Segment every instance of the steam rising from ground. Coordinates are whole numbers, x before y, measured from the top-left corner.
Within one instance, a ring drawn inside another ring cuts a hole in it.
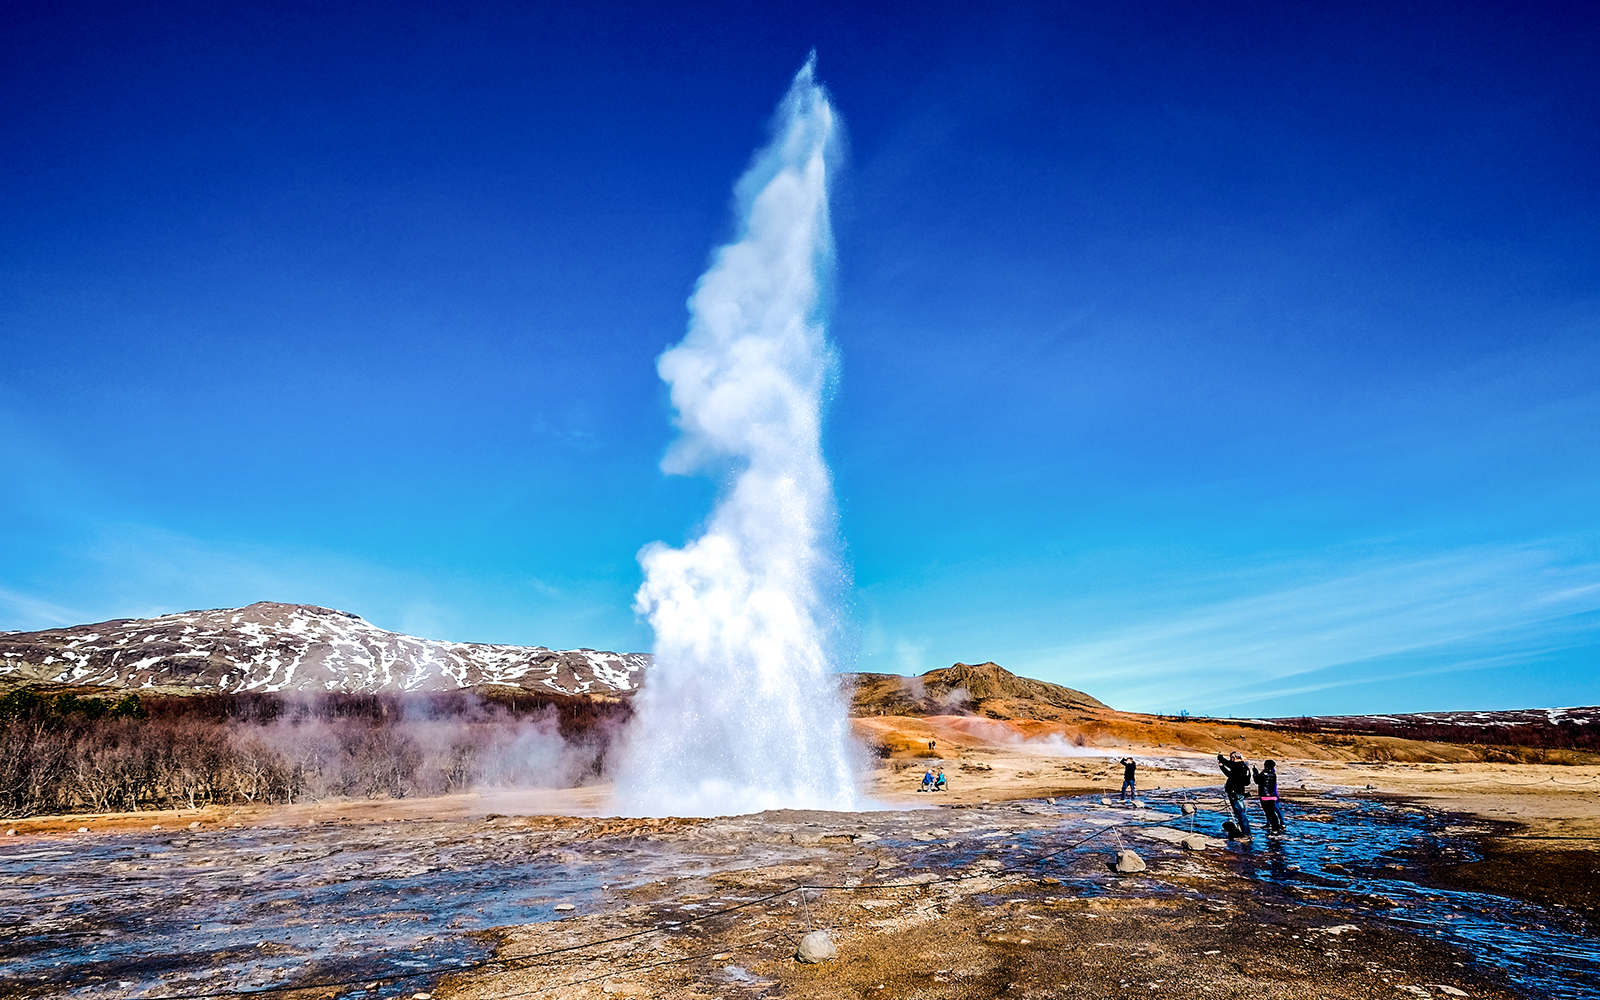
[[[678,550],[656,542],[639,554],[646,577],[635,603],[656,630],[655,663],[640,694],[617,774],[618,805],[625,810],[653,814],[730,814],[781,807],[845,809],[857,804],[847,715],[827,646],[833,611],[829,597],[840,581],[831,479],[820,448],[822,400],[831,357],[820,312],[833,258],[827,199],[830,166],[838,144],[838,124],[824,90],[814,81],[814,56],[798,73],[777,112],[770,144],[759,152],[736,188],[740,224],[736,242],[721,248],[690,300],[689,333],[659,359],[658,371],[669,384],[681,434],[662,464],[666,472],[723,474],[731,477],[703,535]]]
[[[336,798],[404,798],[497,789],[566,788],[599,778],[614,727],[625,708],[566,699],[504,692],[498,701],[460,691],[427,695],[325,693],[321,695],[221,694],[190,697],[128,695],[108,711],[101,702],[68,694],[8,696],[0,706],[0,816],[22,816],[90,810],[100,812],[229,803],[290,804]]]

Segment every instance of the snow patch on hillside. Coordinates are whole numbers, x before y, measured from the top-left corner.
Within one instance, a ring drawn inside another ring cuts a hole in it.
[[[138,688],[174,686],[221,692],[261,691],[421,692],[494,684],[572,695],[631,693],[639,687],[649,655],[431,640],[384,630],[353,614],[314,606],[261,602],[244,608],[194,611],[148,619],[132,619],[30,633],[0,632],[0,674],[28,680]]]

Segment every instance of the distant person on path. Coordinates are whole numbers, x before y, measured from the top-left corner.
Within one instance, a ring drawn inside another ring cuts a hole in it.
[[[918,792],[928,792],[933,789],[935,780],[932,770],[928,768],[924,774]]]
[[[1252,832],[1244,804],[1252,777],[1251,768],[1239,751],[1233,751],[1227,758],[1218,753],[1217,758],[1221,769],[1227,778],[1224,789],[1234,817],[1236,826],[1241,837],[1251,837]]]
[[[1133,799],[1137,797],[1136,784],[1136,774],[1137,764],[1136,760],[1130,757],[1124,757],[1119,762],[1124,766],[1124,774],[1121,792],[1122,799]]]
[[[934,790],[942,792],[948,790],[948,784],[943,767],[938,768],[934,784]]]
[[[1254,781],[1257,786],[1261,806],[1266,819],[1269,834],[1281,833],[1285,832],[1285,827],[1279,807],[1275,761],[1266,759],[1262,768],[1254,772]]]

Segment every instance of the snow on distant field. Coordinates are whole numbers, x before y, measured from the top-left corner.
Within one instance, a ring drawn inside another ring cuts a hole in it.
[[[173,687],[222,692],[262,691],[420,692],[499,684],[560,694],[615,694],[635,691],[649,662],[649,655],[429,640],[381,629],[353,614],[314,606],[260,602],[244,608],[194,611],[148,619],[131,619],[29,633],[0,632],[0,675],[18,679],[134,688]]]
[[[1600,706],[1482,711],[1452,711],[1387,715],[1314,717],[1315,722],[1337,725],[1365,725],[1373,723],[1385,723],[1398,726],[1417,725],[1455,726],[1481,728],[1490,726],[1557,725],[1568,723],[1580,726],[1600,724]],[[1280,722],[1297,720],[1275,720]]]

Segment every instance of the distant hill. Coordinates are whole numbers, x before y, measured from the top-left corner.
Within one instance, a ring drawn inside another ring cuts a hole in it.
[[[351,613],[307,605],[260,602],[243,608],[194,611],[148,619],[127,619],[35,632],[0,632],[0,680],[142,689],[175,694],[198,692],[431,692],[489,685],[505,685],[560,695],[623,696],[634,693],[651,658],[646,654],[438,641],[382,630]]]
[[[1086,693],[1052,683],[1021,677],[992,662],[974,665],[959,663],[911,677],[876,673],[856,673],[852,710],[853,716],[978,714],[1005,719],[1056,719],[1076,711],[1110,711],[1109,707]]]

